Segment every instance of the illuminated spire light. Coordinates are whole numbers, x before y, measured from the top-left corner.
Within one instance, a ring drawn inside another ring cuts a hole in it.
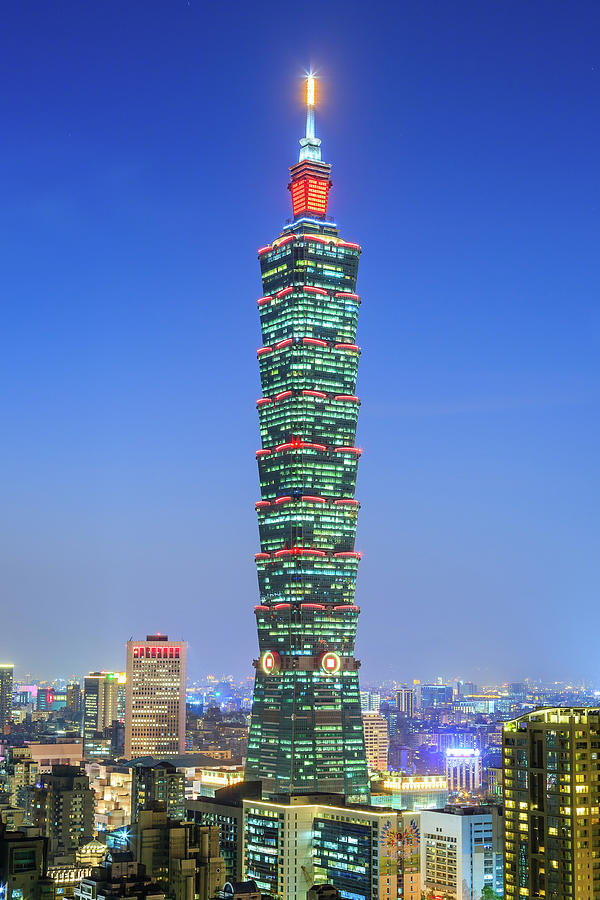
[[[320,161],[321,157],[320,144],[320,140],[316,138],[315,131],[316,84],[316,78],[312,73],[308,73],[306,80],[306,128],[305,137],[300,140],[301,149],[299,156],[299,162],[307,159]]]

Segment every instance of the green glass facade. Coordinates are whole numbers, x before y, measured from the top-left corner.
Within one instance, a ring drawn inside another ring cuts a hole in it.
[[[355,391],[360,350],[355,342],[360,298],[355,294],[360,246],[340,240],[337,227],[323,216],[302,213],[295,218],[272,244],[259,250],[263,295],[258,301],[262,338],[258,354],[262,395],[257,402],[262,446],[257,452],[261,499],[256,503],[261,551],[255,555],[261,603],[255,607],[259,645],[246,774],[246,779],[261,780],[267,795],[314,790],[345,793],[347,797],[365,801],[369,791],[358,683],[358,661],[353,657],[359,608],[354,603],[359,554],[354,551],[359,502],[354,497],[360,450],[354,447],[359,403]],[[329,166],[321,162],[317,140],[313,140],[313,162],[292,167],[292,195],[317,174],[328,187]]]

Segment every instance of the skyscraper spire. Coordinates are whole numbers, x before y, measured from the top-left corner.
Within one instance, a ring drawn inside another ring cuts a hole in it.
[[[321,219],[326,218],[328,197],[331,186],[330,176],[331,166],[321,160],[321,141],[315,135],[315,115],[317,82],[314,75],[308,74],[306,81],[306,134],[300,141],[299,162],[290,168],[291,180],[289,186],[292,196],[293,220],[306,216]]]
[[[316,95],[316,80],[314,74],[308,74],[306,81],[306,102],[307,112],[305,137],[300,139],[301,149],[299,155],[299,163],[306,159],[310,160],[321,161],[321,153],[320,149],[321,141],[315,137],[315,117]]]

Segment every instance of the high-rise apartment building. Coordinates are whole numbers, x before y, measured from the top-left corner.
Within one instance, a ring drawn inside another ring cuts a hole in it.
[[[32,758],[31,750],[27,747],[9,747],[7,752],[4,766],[8,785],[11,807],[23,807],[25,800],[23,793],[25,788],[35,786],[38,780],[40,767],[38,762]]]
[[[359,663],[353,655],[359,609],[353,600],[360,554],[354,548],[359,503],[354,496],[360,450],[354,443],[360,401],[355,392],[360,349],[355,342],[360,297],[355,293],[360,246],[341,239],[336,224],[326,217],[331,167],[321,160],[321,148],[314,129],[315,82],[311,76],[307,82],[307,126],[297,165],[290,167],[293,220],[272,243],[258,250],[264,295],[258,300],[263,345],[258,350],[262,395],[257,402],[262,447],[256,452],[262,498],[256,503],[261,549],[256,555],[260,602],[255,608],[259,645],[246,771],[248,780],[261,780],[267,793],[321,790],[339,792],[356,799],[369,797],[358,679]]]
[[[42,834],[48,838],[50,863],[55,857],[73,854],[83,844],[90,841],[94,835],[94,792],[89,786],[89,779],[78,767],[64,765],[57,765],[52,767],[51,773],[41,775],[41,785],[23,788],[28,797],[26,803],[26,815],[28,823],[40,829]]]
[[[366,756],[369,769],[380,771],[387,771],[389,742],[388,733],[388,725],[386,719],[378,713],[363,713],[364,736]]]
[[[80,713],[81,709],[81,687],[78,681],[67,684],[66,691],[66,707],[75,713]]]
[[[98,742],[98,737],[103,737],[106,729],[124,718],[125,709],[126,677],[125,673],[103,671],[89,673],[84,680],[84,704],[83,727],[84,753],[86,757],[96,755],[96,747],[102,747],[102,742]]]
[[[599,819],[600,797],[599,767],[600,751],[600,708],[541,708],[504,724],[503,732],[503,788],[505,815],[504,851],[505,860],[504,895],[507,900],[524,897],[545,897],[555,900],[590,900],[600,897],[600,834]]]
[[[496,895],[502,891],[502,819],[498,808],[449,806],[442,810],[423,810],[420,815],[421,823],[421,885],[424,897],[442,898],[446,900],[479,900],[486,886]]]
[[[449,792],[476,792],[481,788],[482,780],[482,763],[480,749],[447,748],[446,753],[446,773]]]
[[[183,753],[185,749],[186,677],[187,644],[182,641],[170,641],[166,634],[147,635],[146,641],[128,641],[127,646],[125,740],[125,755],[128,759],[143,756],[159,757]]]
[[[11,721],[13,685],[13,675],[14,669],[12,664],[0,664],[0,730],[10,725]]]
[[[155,804],[162,806],[165,810],[169,819],[180,820],[185,817],[185,775],[169,762],[163,761],[146,765],[136,764],[131,767],[132,780],[131,799],[131,821],[136,823],[142,810],[159,808]]]

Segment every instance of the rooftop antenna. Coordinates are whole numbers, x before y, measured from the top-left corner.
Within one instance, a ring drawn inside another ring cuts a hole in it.
[[[306,159],[321,161],[321,153],[320,149],[321,141],[315,137],[315,112],[317,92],[316,91],[316,78],[314,74],[308,73],[306,80],[306,109],[307,107],[305,137],[300,139],[301,149],[299,155],[300,162]]]

